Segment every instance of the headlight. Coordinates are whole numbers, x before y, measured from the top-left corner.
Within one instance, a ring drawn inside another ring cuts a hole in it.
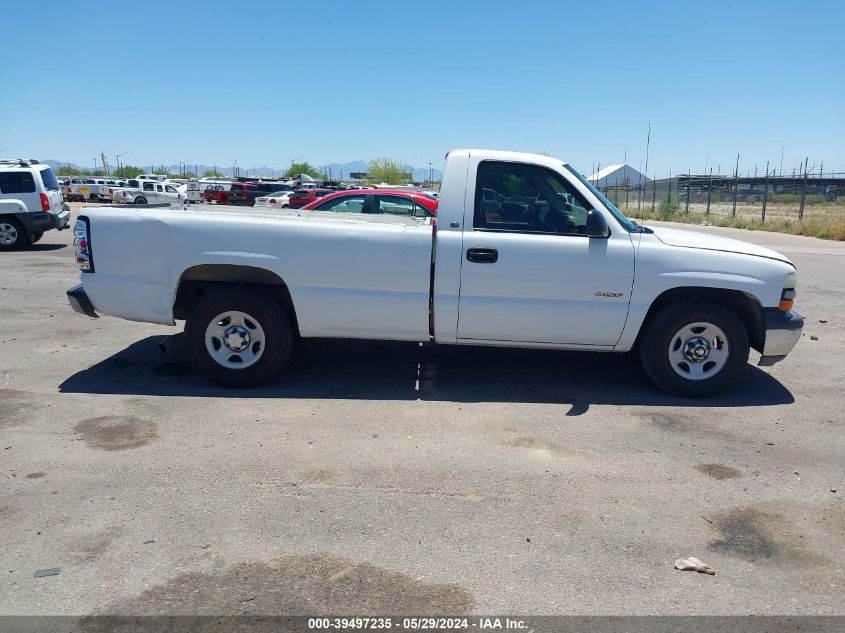
[[[797,272],[794,271],[787,274],[784,280],[783,288],[778,308],[785,312],[792,310],[796,296]]]

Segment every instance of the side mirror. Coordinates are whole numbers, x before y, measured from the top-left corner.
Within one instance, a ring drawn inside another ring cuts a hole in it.
[[[588,212],[586,222],[585,233],[587,237],[605,239],[609,237],[610,233],[609,227],[604,216],[600,211],[593,209]]]

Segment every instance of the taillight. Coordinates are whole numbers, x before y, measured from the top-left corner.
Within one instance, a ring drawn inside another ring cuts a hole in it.
[[[268,201],[272,204],[275,204],[276,203],[276,199],[272,199],[272,198]]]
[[[41,193],[40,198],[42,209],[44,212],[50,211],[51,206],[50,205],[50,201],[48,197],[45,193]]]
[[[82,272],[94,272],[94,268],[89,233],[90,235],[90,227],[88,217],[83,216],[77,219],[74,229],[74,235],[75,257],[76,262]]]

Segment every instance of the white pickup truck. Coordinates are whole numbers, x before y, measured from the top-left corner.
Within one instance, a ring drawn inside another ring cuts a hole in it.
[[[723,390],[736,382],[753,346],[762,354],[760,364],[769,365],[786,357],[800,337],[804,319],[792,311],[796,282],[796,267],[780,253],[745,242],[676,229],[639,227],[571,167],[547,156],[484,150],[456,150],[447,155],[436,220],[387,215],[208,207],[196,210],[86,208],[76,223],[76,256],[83,283],[67,291],[74,310],[95,318],[98,312],[137,321],[171,325],[183,318],[192,361],[201,373],[225,386],[250,386],[273,378],[286,362],[297,336],[396,340],[446,344],[627,352],[637,347],[647,374],[662,388],[678,395],[699,396]]]

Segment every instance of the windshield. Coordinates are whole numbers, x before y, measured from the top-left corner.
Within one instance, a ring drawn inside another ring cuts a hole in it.
[[[567,164],[564,166],[567,170],[578,178],[605,206],[619,223],[629,232],[640,232],[640,228],[633,222],[629,219],[605,196],[599,190],[574,168]]]

